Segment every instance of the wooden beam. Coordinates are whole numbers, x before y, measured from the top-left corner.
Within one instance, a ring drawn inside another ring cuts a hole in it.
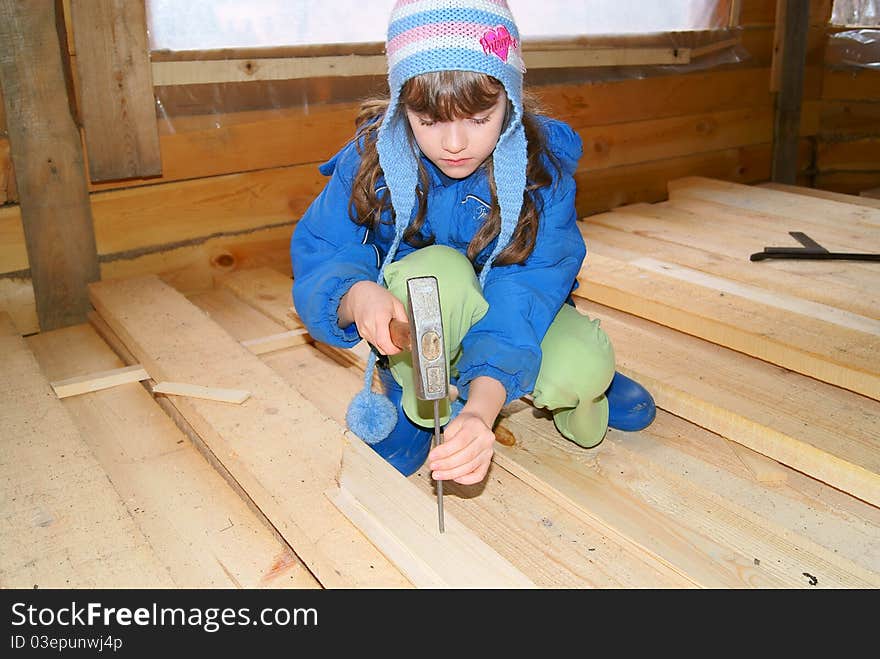
[[[158,61],[152,63],[153,82],[157,86],[204,84],[274,80],[286,80],[315,77],[384,75],[387,71],[386,55],[339,55],[334,56],[266,58],[188,61]],[[584,48],[565,50],[524,50],[523,57],[526,67],[530,69],[639,65],[686,64],[690,62],[692,52],[687,48],[656,47],[652,48],[608,48]]]
[[[80,102],[91,180],[96,181],[160,175],[162,171],[157,122],[148,49],[145,4],[140,0],[71,0],[71,17],[76,50]]]
[[[27,251],[41,329],[47,330],[83,322],[89,306],[86,284],[100,278],[79,133],[70,115],[56,29],[54,0],[40,0],[25,3],[12,0],[1,0],[0,5],[0,83],[3,87],[12,156],[16,172]]]
[[[169,588],[175,584],[78,431],[62,403],[55,397],[36,360],[5,314],[0,311],[0,352],[3,356],[4,368],[0,370],[0,447],[0,498],[3,502],[3,531],[0,535],[0,588]]]
[[[453,516],[446,515],[444,534],[439,532],[437,501],[404,480],[388,462],[376,458],[376,453],[359,438],[346,431],[342,464],[338,479],[339,486],[328,491],[328,497],[354,523],[394,562],[415,586],[425,588],[534,588],[535,584],[500,556]]]
[[[774,147],[772,165],[772,181],[791,184],[796,183],[797,165],[797,144],[801,129],[801,112],[807,37],[809,22],[809,0],[778,0],[778,5],[784,4],[784,8],[779,11],[785,15],[784,30],[779,47],[781,52],[779,63],[774,65],[780,70],[779,89],[776,105],[773,135]]]

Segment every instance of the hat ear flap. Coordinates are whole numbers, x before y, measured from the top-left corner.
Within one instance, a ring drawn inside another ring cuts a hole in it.
[[[502,134],[493,153],[493,165],[496,189],[501,219],[500,231],[495,247],[486,262],[480,275],[480,282],[483,286],[495,259],[510,242],[519,221],[526,185],[527,142],[523,125],[520,117],[515,115],[508,129]],[[513,111],[518,114],[518,109]]]

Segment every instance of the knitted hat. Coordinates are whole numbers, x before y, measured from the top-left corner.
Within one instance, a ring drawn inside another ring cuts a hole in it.
[[[522,84],[524,67],[521,56],[520,35],[506,0],[398,0],[392,9],[386,43],[390,101],[378,133],[377,151],[395,215],[395,237],[381,266],[377,282],[384,285],[384,268],[392,262],[416,206],[419,155],[410,141],[406,115],[399,107],[400,93],[405,82],[416,76],[431,72],[455,70],[483,73],[498,79],[503,85],[512,109],[493,152],[494,175],[501,220],[497,241],[482,269],[479,282],[484,285],[494,260],[510,241],[519,220],[526,183],[527,146],[522,119]],[[347,417],[350,428],[369,443],[381,441],[394,427],[397,416],[385,418],[392,407],[370,391],[374,364],[371,358],[366,371],[366,389],[353,400]]]

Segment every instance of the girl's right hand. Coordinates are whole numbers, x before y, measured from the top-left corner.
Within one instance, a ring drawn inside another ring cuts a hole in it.
[[[338,311],[338,325],[343,328],[354,322],[361,337],[376,347],[381,354],[390,355],[397,354],[401,350],[392,342],[388,325],[393,318],[408,323],[406,310],[403,304],[385,288],[375,282],[364,280],[355,283],[341,299]]]

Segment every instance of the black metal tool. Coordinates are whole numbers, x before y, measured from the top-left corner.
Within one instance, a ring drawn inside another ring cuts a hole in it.
[[[789,235],[796,239],[804,247],[765,247],[762,252],[755,253],[750,256],[750,261],[756,261],[774,258],[824,260],[834,259],[845,260],[872,261],[880,261],[880,254],[831,252],[802,232],[789,231]]]

